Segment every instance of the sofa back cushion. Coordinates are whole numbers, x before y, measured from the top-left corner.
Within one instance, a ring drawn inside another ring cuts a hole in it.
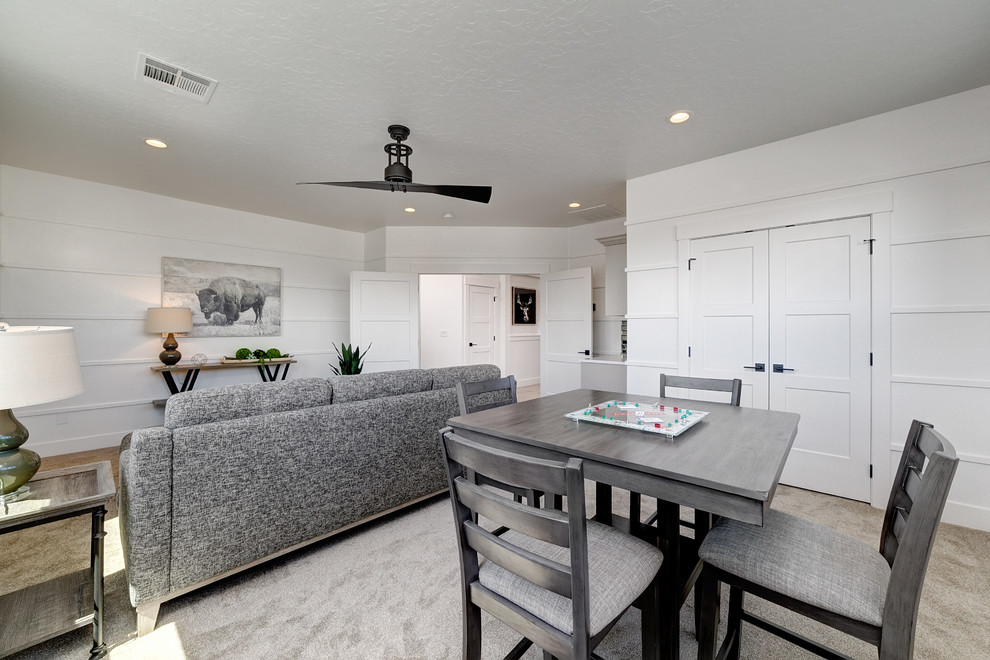
[[[333,387],[333,403],[346,403],[427,391],[432,390],[433,376],[428,370],[410,369],[404,370],[368,373],[330,377],[328,381]]]
[[[491,364],[480,364],[427,369],[426,371],[431,374],[433,382],[432,388],[435,390],[455,387],[457,381],[474,382],[493,379],[501,377],[501,373],[498,366]]]
[[[164,425],[168,430],[271,413],[302,409],[331,404],[333,396],[332,385],[324,378],[302,378],[283,381],[234,385],[179,393],[170,397],[166,403]]]

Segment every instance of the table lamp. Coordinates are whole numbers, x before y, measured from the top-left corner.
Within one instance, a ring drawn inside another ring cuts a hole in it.
[[[14,416],[11,409],[55,401],[77,395],[84,390],[72,327],[13,326],[0,322],[0,486],[0,502],[14,501],[28,494],[29,488],[25,485],[35,474],[40,466],[40,456],[32,451],[19,448],[28,438],[28,431]]]
[[[162,363],[166,365],[175,365],[181,358],[181,353],[177,350],[178,346],[174,333],[187,333],[193,330],[191,308],[182,308],[160,307],[158,308],[148,308],[146,319],[146,332],[167,336],[163,344],[164,349],[159,356]]]

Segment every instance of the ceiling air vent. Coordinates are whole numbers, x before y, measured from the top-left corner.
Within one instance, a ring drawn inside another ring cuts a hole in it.
[[[601,204],[566,212],[570,215],[574,215],[587,222],[595,222],[622,217],[624,213],[606,204]]]
[[[182,96],[196,99],[204,103],[208,103],[218,83],[217,81],[185,70],[180,67],[146,55],[139,53],[137,76],[149,83],[172,93]]]

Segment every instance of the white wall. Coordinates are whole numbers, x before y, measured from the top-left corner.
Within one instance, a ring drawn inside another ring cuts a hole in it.
[[[513,275],[502,277],[504,291],[500,297],[502,301],[501,314],[503,325],[502,335],[506,337],[505,350],[504,373],[515,375],[518,386],[538,385],[540,381],[540,344],[539,325],[512,325],[513,308],[511,294],[513,286],[539,291],[539,277]]]
[[[464,345],[463,327],[465,313],[463,299],[464,277],[460,275],[432,275],[424,274],[419,277],[420,290],[420,368],[433,368],[460,365],[464,363],[463,349]]]
[[[161,258],[167,256],[274,267],[282,269],[282,336],[261,338],[178,338],[184,358],[203,352],[214,362],[239,347],[277,347],[294,355],[300,361],[291,367],[290,377],[328,376],[332,342],[348,342],[349,271],[364,267],[364,237],[358,233],[335,230],[0,165],[0,318],[12,324],[68,325],[74,327],[85,386],[85,393],[71,399],[16,411],[31,433],[28,446],[44,456],[117,445],[127,431],[162,423],[162,411],[150,402],[169,395],[163,378],[149,369],[157,364],[162,338],[144,333],[145,310],[161,304]],[[202,371],[196,386],[203,387],[261,380],[253,369]]]
[[[678,277],[678,240],[788,224],[867,214],[873,217],[873,378],[872,409],[873,505],[883,507],[911,418],[931,422],[955,444],[961,461],[944,518],[948,521],[990,531],[990,422],[983,413],[990,405],[990,199],[990,87],[983,88],[810,134],[629,181],[627,188],[628,236],[629,389],[655,392],[657,371],[677,367],[687,340],[677,314],[688,289]]]

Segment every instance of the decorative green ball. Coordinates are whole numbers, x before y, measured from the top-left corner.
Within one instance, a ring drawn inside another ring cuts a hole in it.
[[[252,354],[249,348],[241,348],[236,351],[235,356],[236,359],[246,359],[250,358]]]
[[[257,349],[253,352],[253,356],[258,359],[261,359],[266,357],[266,352],[261,349]]]
[[[276,348],[271,348],[266,352],[266,356],[271,359],[276,359],[282,357],[280,350]]]

